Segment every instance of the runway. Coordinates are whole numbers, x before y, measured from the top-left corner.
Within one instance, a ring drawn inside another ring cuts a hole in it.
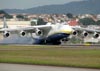
[[[15,64],[8,64],[0,63],[0,71],[100,71],[99,69],[89,69],[81,68],[77,68],[63,67],[59,67],[47,66],[43,66],[33,65],[29,65]]]
[[[45,46],[53,47],[62,48],[60,47],[65,48],[86,48],[84,47],[89,48],[95,48],[100,49],[100,44],[87,44],[89,45],[85,44],[70,44],[58,45],[40,45],[30,44],[26,45],[28,44],[7,44],[5,45],[16,46],[31,46],[36,47],[34,46],[38,47],[36,46],[42,46],[47,47]],[[6,44],[2,44],[0,45],[4,45]]]

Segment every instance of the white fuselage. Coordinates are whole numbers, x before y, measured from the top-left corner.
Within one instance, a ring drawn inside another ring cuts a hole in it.
[[[58,24],[56,25],[52,25],[52,27],[50,31],[47,36],[48,36],[59,33],[72,34],[73,30],[69,25]]]

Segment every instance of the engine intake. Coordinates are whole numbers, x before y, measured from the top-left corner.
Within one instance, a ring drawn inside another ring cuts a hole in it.
[[[72,35],[73,34],[75,36],[79,33],[77,31],[73,31]]]
[[[42,36],[43,34],[42,30],[38,30],[40,29],[36,30],[36,35],[38,36]]]
[[[98,38],[99,36],[99,34],[98,33],[94,33],[93,38]]]
[[[85,31],[82,33],[83,37],[87,37],[89,34],[89,33]]]
[[[26,32],[24,31],[22,31],[20,32],[21,36],[25,36],[26,34]]]
[[[10,36],[10,33],[8,32],[4,32],[3,35],[5,38]]]

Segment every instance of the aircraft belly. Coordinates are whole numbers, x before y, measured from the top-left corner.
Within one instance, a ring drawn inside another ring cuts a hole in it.
[[[66,38],[70,35],[69,34],[61,33],[56,33],[58,34],[54,34],[50,36],[48,36],[46,40],[49,42],[59,41],[60,40],[64,38]]]
[[[34,44],[61,44],[59,43],[61,39],[66,38],[70,35],[68,34],[62,33],[58,33],[56,34],[51,35],[46,38],[38,38],[33,40],[35,41]]]

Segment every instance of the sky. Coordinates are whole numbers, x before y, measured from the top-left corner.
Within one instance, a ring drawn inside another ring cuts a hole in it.
[[[81,0],[0,0],[0,9],[26,9],[36,7],[45,5],[58,4],[63,4],[68,3],[74,1],[83,1]]]

